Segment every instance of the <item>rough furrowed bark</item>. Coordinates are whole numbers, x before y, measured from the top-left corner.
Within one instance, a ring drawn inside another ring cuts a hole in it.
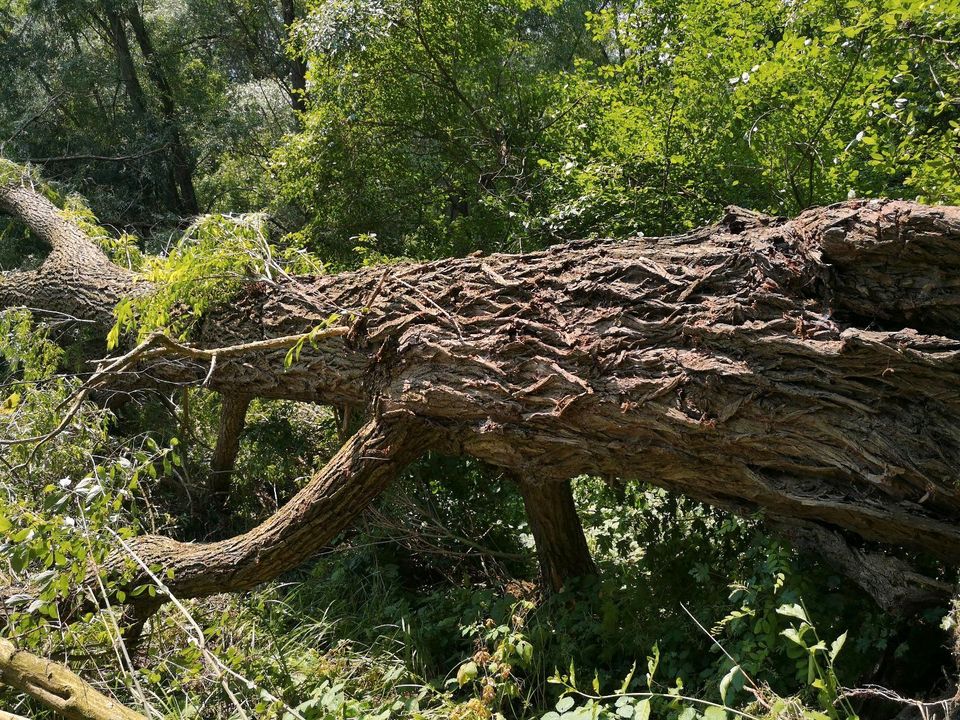
[[[66,667],[17,648],[6,639],[0,638],[0,682],[9,686],[35,699],[68,720],[146,720],[145,716],[132,710],[101,693]],[[19,717],[0,711],[0,720]]]
[[[139,288],[132,273],[113,264],[77,225],[64,218],[59,209],[33,188],[28,179],[0,184],[0,211],[16,217],[26,224],[35,235],[51,246],[51,252],[37,270],[6,273],[0,273],[0,307],[22,306],[54,311],[92,322],[107,329],[114,323],[113,310],[119,300],[146,290],[146,283]]]
[[[722,223],[677,237],[577,242],[526,255],[496,255],[374,268],[342,275],[252,282],[229,303],[208,313],[191,342],[206,349],[298,335],[341,315],[345,332],[305,346],[296,363],[285,366],[286,348],[222,356],[214,366],[206,356],[156,357],[143,364],[144,379],[202,382],[221,393],[359,407],[387,418],[396,430],[426,421],[448,452],[471,455],[541,483],[562,482],[582,473],[644,480],[738,512],[762,511],[777,523],[813,523],[852,531],[867,539],[924,550],[956,563],[960,552],[960,208],[881,201],[854,201],[809,211],[791,222],[732,209]],[[190,594],[248,587],[281,571],[316,545],[301,544],[300,511],[284,509],[261,533],[208,546],[183,546],[161,538],[142,539],[137,549],[152,563],[171,565]],[[353,516],[375,493],[363,484],[357,496],[345,491],[322,512]],[[337,457],[356,452],[356,438]],[[393,473],[411,458],[397,458]]]
[[[250,287],[230,308],[209,317],[200,338],[236,341],[290,334],[324,321],[330,314],[370,307],[349,337],[328,339],[285,370],[280,352],[222,362],[210,378],[212,388],[319,402],[362,405],[377,397],[384,407],[443,424],[455,449],[547,483],[586,473],[615,477],[638,477],[724,507],[823,523],[855,531],[865,538],[922,549],[951,560],[960,559],[960,477],[960,280],[960,208],[859,201],[812,211],[789,223],[734,210],[723,223],[681,237],[574,243],[527,255],[466,258]]]
[[[541,574],[542,587],[547,591],[558,592],[571,580],[595,575],[596,571],[576,508],[569,481],[548,483],[531,483],[519,478],[518,483],[531,531],[534,537]]]

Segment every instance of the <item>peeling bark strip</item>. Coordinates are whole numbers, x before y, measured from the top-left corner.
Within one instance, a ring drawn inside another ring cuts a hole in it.
[[[68,720],[147,720],[145,716],[132,710],[101,693],[66,667],[17,648],[6,639],[0,638],[0,682],[9,686],[35,699]],[[0,711],[0,719],[18,717]]]
[[[433,439],[450,452],[471,455],[540,482],[562,482],[580,474],[643,479],[719,506],[747,512],[761,510],[780,524],[803,522],[844,529],[874,540],[922,550],[960,562],[960,209],[903,202],[851,201],[784,221],[732,208],[722,223],[675,237],[569,243],[535,254],[473,257],[251,284],[223,307],[208,312],[187,350],[149,356],[150,381],[202,382],[225,395],[289,399],[363,408],[377,420],[352,440],[292,503],[251,533],[213,545],[182,545],[164,538],[143,538],[137,547],[149,562],[175,568],[174,592],[190,595],[250,587],[292,567],[329,539]],[[39,291],[31,306],[80,308],[92,318],[107,315],[115,297],[148,288],[87,252],[64,278],[49,270],[35,285],[24,284],[20,296]],[[45,224],[17,186],[0,189],[0,207],[19,216],[56,248],[61,226]],[[348,318],[349,327],[334,328],[285,369],[283,341],[324,323],[334,312]],[[198,348],[218,348],[244,344],[243,351],[218,351],[215,365]],[[0,304],[13,293],[6,283],[0,287]]]

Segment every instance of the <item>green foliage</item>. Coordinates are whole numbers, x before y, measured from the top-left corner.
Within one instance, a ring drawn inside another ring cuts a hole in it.
[[[269,0],[154,2],[17,0],[0,3],[0,55],[9,81],[0,86],[0,151],[43,168],[0,160],[0,180],[31,180],[117,262],[153,282],[158,292],[119,304],[110,347],[159,329],[186,338],[200,317],[253,282],[271,284],[293,273],[498,250],[529,250],[574,238],[672,233],[715,219],[729,202],[781,215],[859,195],[959,203],[960,7],[957,1],[694,0],[347,0],[296,2],[292,37]],[[537,595],[534,547],[520,497],[503,473],[472,460],[425,456],[337,544],[306,569],[247,596],[187,603],[191,621],[169,606],[150,624],[145,653],[132,670],[119,637],[123,619],[110,609],[66,624],[80,582],[127,536],[151,530],[191,540],[245,531],[291,497],[361,419],[339,410],[257,400],[249,410],[228,508],[211,507],[206,489],[220,401],[202,388],[157,400],[152,395],[111,412],[85,403],[56,438],[0,446],[0,585],[26,588],[4,611],[4,631],[40,653],[69,657],[76,668],[151,716],[173,718],[451,718],[477,720],[536,718],[854,718],[838,687],[891,677],[929,693],[944,664],[942,608],[905,621],[886,616],[826,567],[769,537],[756,519],[735,517],[640,484],[576,479],[575,497],[600,574],[547,599]],[[56,428],[81,381],[62,373],[81,334],[22,311],[0,314],[0,437],[29,440]],[[45,250],[23,227],[4,220],[0,226],[0,267],[36,266]],[[307,110],[297,117],[290,107],[290,60],[309,58]],[[189,176],[205,214],[185,209],[181,172]],[[0,703],[45,720],[42,710],[8,693]],[[153,58],[133,34],[134,9],[141,11]],[[94,593],[124,601],[106,579]]]
[[[574,237],[676,232],[715,219],[724,205],[732,203],[785,215],[852,196],[891,196],[950,203],[960,199],[960,171],[956,159],[960,73],[954,60],[960,12],[955,0],[942,3],[858,0],[839,5],[819,0],[798,3],[659,0],[653,2],[455,3],[433,0],[415,3],[320,2],[300,27],[299,41],[313,59],[313,92],[303,131],[287,139],[273,165],[281,205],[297,207],[305,224],[298,237],[332,256],[350,261],[351,237],[371,232],[385,253],[419,257],[466,253],[473,249],[527,248]]]
[[[130,538],[140,527],[136,501],[141,478],[157,476],[157,468],[177,460],[172,448],[161,449],[147,437],[118,443],[108,435],[108,416],[92,406],[82,406],[63,433],[43,441],[42,452],[36,440],[0,448],[0,460],[6,471],[0,482],[0,558],[0,583],[24,590],[7,600],[4,618],[8,633],[16,636],[22,644],[49,651],[53,629],[62,627],[61,612],[73,611],[77,589],[116,547],[116,536]],[[0,433],[6,440],[42,437],[60,423],[61,408],[79,385],[74,378],[53,375],[63,354],[26,312],[6,313],[0,320],[4,398],[0,406]],[[116,619],[106,614],[95,621],[66,627],[60,640],[68,646],[103,643],[116,633]],[[104,579],[99,589],[107,595],[122,578]],[[131,592],[153,592],[145,586]]]
[[[132,270],[137,270],[143,265],[144,256],[139,247],[137,238],[131,234],[124,232],[116,236],[100,225],[85,199],[76,194],[71,194],[64,199],[61,214],[69,221],[80,227],[83,232],[105,252],[112,262]]]
[[[115,309],[116,323],[108,336],[108,348],[116,347],[122,334],[131,333],[141,340],[152,332],[163,330],[184,337],[196,321],[212,306],[226,302],[247,282],[252,280],[273,283],[289,274],[323,273],[323,265],[308,254],[291,247],[279,250],[268,241],[264,215],[253,214],[240,216],[218,215],[203,216],[193,223],[167,255],[151,257],[143,262],[141,276],[155,287],[155,291],[146,295],[122,300]]]
[[[640,679],[636,678],[636,665],[626,676],[615,693],[600,696],[600,681],[595,677],[590,692],[578,688],[575,669],[572,663],[568,674],[557,674],[549,680],[563,689],[554,711],[546,713],[540,720],[564,720],[634,718],[638,720],[648,720],[651,716],[676,718],[680,720],[724,720],[732,717],[753,720],[788,717],[806,720],[858,720],[858,715],[842,692],[834,663],[845,643],[846,633],[841,634],[828,646],[819,638],[802,605],[791,604],[779,607],[776,614],[796,621],[779,633],[799,647],[807,669],[806,686],[816,693],[818,704],[814,707],[805,707],[798,698],[780,698],[766,688],[756,685],[739,665],[734,664],[719,683],[719,702],[684,694],[684,685],[679,676],[673,683],[663,684],[655,680],[661,654],[656,644],[646,660],[647,673]],[[743,688],[746,683],[756,699],[744,711],[726,703],[731,689]],[[637,686],[644,689],[630,690]]]
[[[327,255],[350,262],[351,238],[365,233],[376,234],[380,252],[426,257],[524,245],[527,232],[519,213],[533,188],[534,151],[549,120],[542,115],[548,107],[562,103],[552,75],[565,66],[569,37],[581,37],[584,19],[581,5],[573,2],[561,13],[559,4],[518,0],[500,4],[427,0],[421,3],[385,2],[317,3],[301,26],[298,39],[313,59],[311,101],[302,132],[290,138],[277,154],[274,165],[280,202],[298,208],[307,223],[301,233]]]

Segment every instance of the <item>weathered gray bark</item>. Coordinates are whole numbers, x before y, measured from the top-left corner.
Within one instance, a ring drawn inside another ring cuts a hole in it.
[[[357,494],[302,494],[298,508],[324,498],[326,520],[354,514],[425,445],[472,456],[542,482],[563,482],[580,473],[644,480],[741,513],[762,511],[775,522],[841,528],[868,539],[925,551],[956,563],[960,555],[960,208],[880,201],[854,201],[805,213],[790,222],[733,209],[722,223],[678,237],[573,243],[526,255],[497,255],[375,268],[328,277],[306,277],[254,283],[204,318],[192,342],[206,348],[303,333],[336,313],[344,316],[344,331],[305,348],[293,367],[284,368],[285,348],[225,354],[211,371],[208,355],[150,356],[150,379],[203,382],[222,393],[365,407],[367,416],[389,422],[394,441],[355,436],[345,447],[346,455],[321,474],[324,483],[351,485],[348,475],[365,473],[363,444],[390,446],[390,470]],[[262,562],[260,550],[287,544],[300,513],[282,510],[284,531],[259,530],[238,545],[185,546],[154,538],[140,543],[150,561],[175,567],[178,589],[187,594],[251,586],[306,556],[330,539],[330,532],[299,534],[281,563]],[[109,300],[137,288],[130,277],[103,270],[116,282],[108,289],[87,282],[87,269],[57,285],[55,272],[42,276],[43,301],[78,306],[93,317],[96,293]],[[0,207],[21,214],[4,189]],[[221,570],[204,577],[219,556]]]
[[[908,613],[933,606],[946,604],[954,596],[955,588],[949,584],[924,576],[901,559],[879,552],[869,551],[851,546],[840,533],[817,524],[807,523],[781,524],[776,528],[797,548],[811,553],[826,561],[865,592],[885,611],[893,614]]]

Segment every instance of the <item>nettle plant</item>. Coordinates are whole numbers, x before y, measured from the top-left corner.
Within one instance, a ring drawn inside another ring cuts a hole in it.
[[[656,644],[646,659],[646,673],[638,677],[636,664],[613,693],[602,693],[599,676],[594,676],[589,690],[583,689],[572,663],[567,673],[557,672],[549,681],[562,689],[554,711],[544,714],[540,720],[616,720],[620,718],[647,720],[653,717],[680,720],[727,720],[734,718],[753,720],[788,718],[799,720],[857,720],[857,713],[843,694],[834,664],[846,641],[846,631],[829,643],[820,637],[802,604],[782,604],[775,612],[787,626],[779,632],[788,654],[804,664],[806,671],[806,685],[816,702],[814,707],[804,704],[802,696],[786,698],[778,696],[769,686],[756,682],[711,634],[711,639],[725,655],[729,668],[717,686],[719,697],[715,700],[686,693],[681,677],[664,683],[656,678],[660,664],[660,650]],[[732,700],[741,689],[751,694],[755,699],[744,707],[733,707]]]

